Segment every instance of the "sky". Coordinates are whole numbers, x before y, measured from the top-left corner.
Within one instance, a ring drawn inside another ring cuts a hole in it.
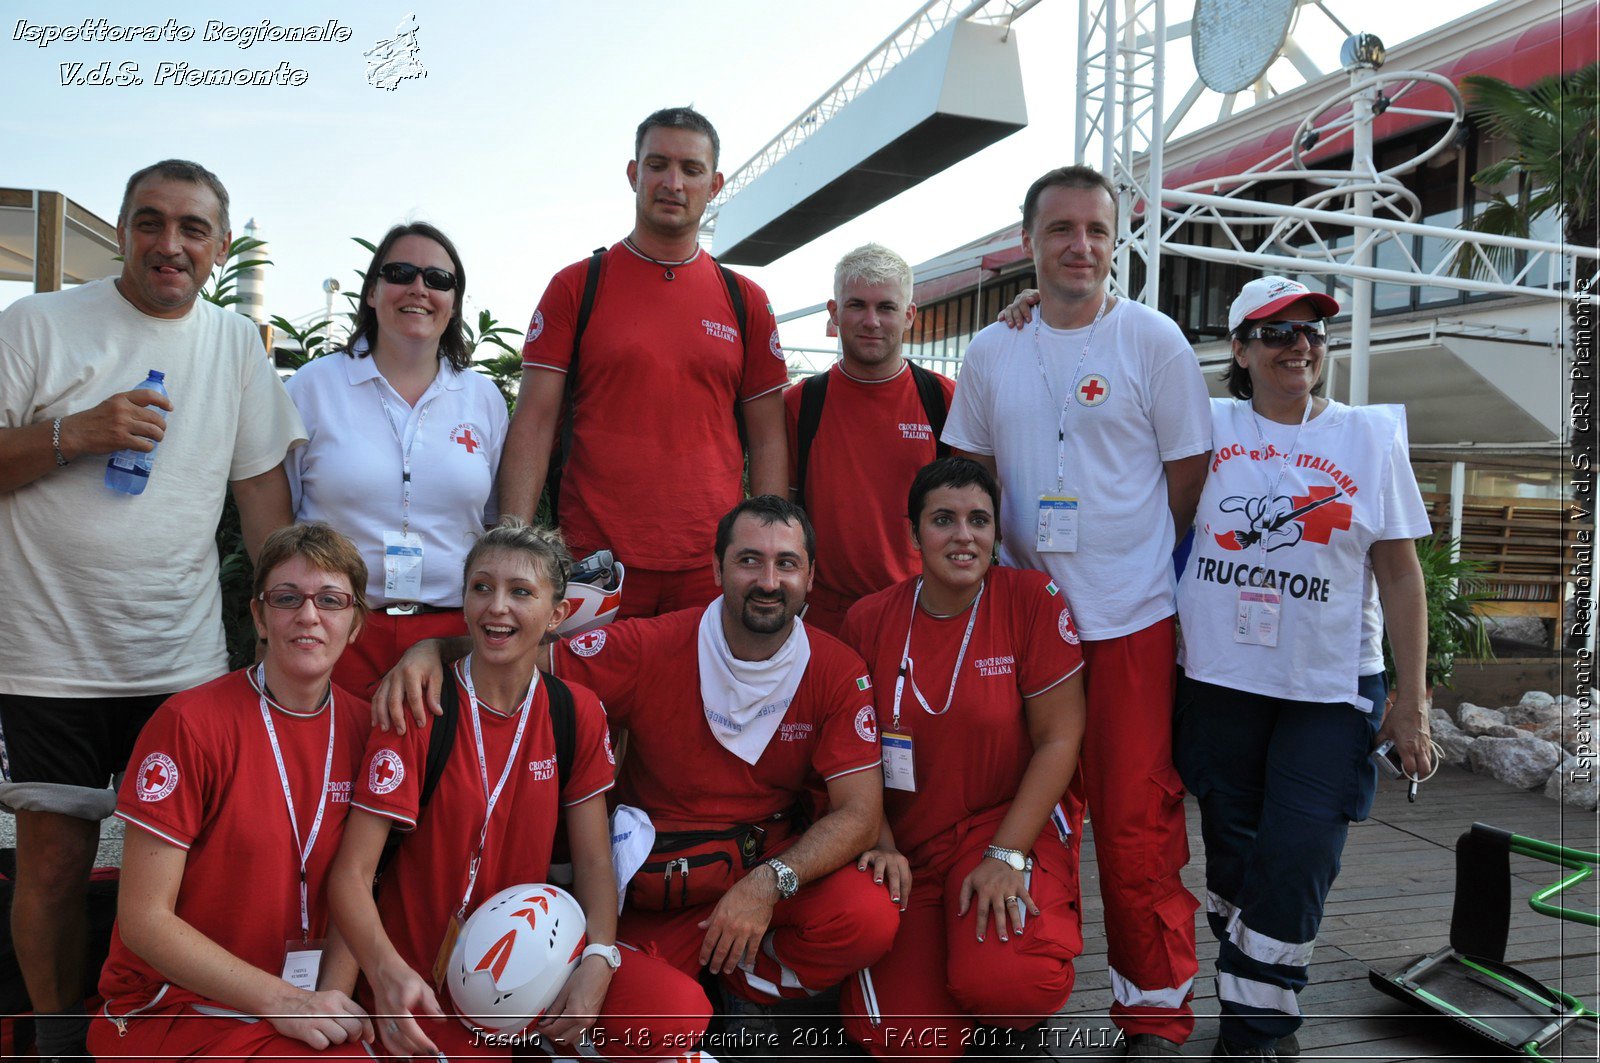
[[[378,239],[391,224],[412,220],[432,221],[457,241],[469,276],[468,310],[485,309],[520,332],[553,272],[628,233],[634,204],[624,176],[637,122],[656,107],[692,104],[717,125],[723,144],[722,170],[729,175],[899,25],[918,6],[908,0],[810,0],[805,3],[611,0],[459,3],[448,8],[384,2],[88,3],[2,0],[0,15],[0,186],[57,190],[108,220],[114,218],[127,174],[161,157],[192,157],[217,173],[231,192],[235,236],[252,217],[271,246],[266,292],[269,311],[296,320],[323,307],[322,281],[333,276],[348,290],[369,256],[349,238]],[[1027,128],[751,275],[766,288],[779,315],[827,300],[833,265],[844,252],[871,239],[886,244],[915,264],[1017,220],[1022,191],[1039,172],[1072,161],[1076,0],[1043,0],[1015,23],[1030,121]],[[1443,20],[1419,4],[1326,0],[1351,29],[1378,32],[1391,46]],[[365,51],[394,36],[402,24],[415,26],[422,76],[386,89],[369,84]],[[45,29],[93,20],[192,29],[191,40],[42,43]],[[162,63],[202,68],[282,69],[300,83],[233,87],[156,84]],[[263,18],[278,26],[336,25],[349,34],[343,42],[205,41],[210,22],[257,30]],[[1344,36],[1314,9],[1305,10],[1296,39],[1329,70]],[[784,326],[788,347],[832,347],[820,314]],[[135,64],[143,85],[62,84],[109,61],[113,76]],[[1193,78],[1185,40],[1168,49],[1172,83],[1180,94]],[[27,286],[0,282],[0,308],[28,292]],[[1442,5],[1458,14],[1483,6],[1475,0]],[[1173,0],[1169,22],[1187,14],[1185,0]]]

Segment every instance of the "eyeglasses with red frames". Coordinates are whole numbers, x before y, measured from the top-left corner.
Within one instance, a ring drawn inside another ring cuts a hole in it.
[[[1246,332],[1246,338],[1257,340],[1268,348],[1279,349],[1291,346],[1297,334],[1305,337],[1309,347],[1316,348],[1325,346],[1327,341],[1325,322],[1319,321],[1283,321],[1263,323]]]
[[[298,610],[309,597],[318,612],[335,612],[351,608],[354,603],[354,596],[346,592],[331,590],[321,590],[307,594],[288,588],[272,588],[258,595],[258,599],[271,608],[289,611]]]

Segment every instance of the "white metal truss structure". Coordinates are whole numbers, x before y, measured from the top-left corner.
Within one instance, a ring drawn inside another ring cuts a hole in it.
[[[719,208],[790,152],[848,104],[862,94],[923,43],[954,22],[969,20],[1007,26],[1040,0],[929,0],[890,34],[871,53],[836,82],[727,179],[721,192],[709,203],[702,221],[700,240],[706,244],[714,231]]]
[[[1508,238],[1419,223],[1422,208],[1399,179],[1450,145],[1463,116],[1462,99],[1447,79],[1428,72],[1349,68],[1349,85],[1324,99],[1280,150],[1241,173],[1211,178],[1180,188],[1165,187],[1163,144],[1208,90],[1197,79],[1170,114],[1165,111],[1166,46],[1192,32],[1191,21],[1168,24],[1166,0],[1079,0],[1077,156],[1099,166],[1121,190],[1121,237],[1115,284],[1124,295],[1157,306],[1161,255],[1168,253],[1294,274],[1332,274],[1352,289],[1357,343],[1362,349],[1373,281],[1564,300],[1590,288],[1573,282],[1596,275],[1600,250],[1549,242]],[[1432,118],[1446,124],[1439,141],[1399,164],[1379,171],[1372,157],[1372,121],[1384,113]],[[1255,198],[1270,182],[1308,182],[1317,189],[1293,205],[1263,202]],[[1443,90],[1451,103],[1447,109],[1412,107],[1407,97],[1428,84]],[[1309,80],[1319,73],[1290,34],[1282,54]],[[1418,261],[1402,236],[1427,236],[1440,259],[1429,267]],[[1192,225],[1210,226],[1221,238],[1215,247],[1183,242],[1179,234]],[[1384,241],[1400,253],[1398,267],[1379,269],[1373,252]],[[1346,152],[1353,157],[1347,170],[1320,169],[1312,159]],[[1145,261],[1143,289],[1127,291],[1130,257]],[[1341,30],[1348,31],[1321,0],[1297,0],[1297,13],[1313,7]],[[1264,76],[1249,92],[1259,100],[1276,93]],[[1218,116],[1231,114],[1242,93],[1223,96]],[[1352,400],[1362,398],[1353,379]]]

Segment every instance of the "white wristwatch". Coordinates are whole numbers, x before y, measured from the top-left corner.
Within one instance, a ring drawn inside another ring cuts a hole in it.
[[[1026,854],[1018,850],[991,845],[985,848],[984,857],[997,860],[1004,863],[1015,871],[1024,872],[1030,871],[1034,863]]]
[[[600,944],[589,944],[583,951],[580,958],[580,963],[591,956],[600,956],[613,971],[621,966],[621,954],[617,946]]]

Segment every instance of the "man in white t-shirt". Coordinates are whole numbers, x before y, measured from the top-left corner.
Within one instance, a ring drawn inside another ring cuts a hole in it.
[[[1173,545],[1192,522],[1211,446],[1207,393],[1192,350],[1174,322],[1137,303],[1111,297],[1105,290],[1117,228],[1116,197],[1107,179],[1086,166],[1053,169],[1032,185],[1023,204],[1023,247],[1033,256],[1041,295],[1038,314],[1019,331],[992,324],[973,339],[964,360],[943,440],[993,470],[1001,483],[1002,563],[1047,571],[1064,590],[1084,642],[1089,719],[1075,785],[1083,788],[1095,830],[1106,920],[1114,1021],[1127,1033],[1129,1058],[1172,1056],[1192,1031],[1191,990],[1195,972],[1194,901],[1179,879],[1188,855],[1180,782],[1172,765],[1170,741],[1175,652]]]
[[[231,484],[251,556],[270,532],[291,521],[290,494],[282,464],[287,450],[305,441],[304,429],[249,319],[196,298],[211,269],[224,261],[230,242],[226,191],[214,174],[191,162],[167,159],[131,176],[116,222],[123,263],[120,276],[21,299],[0,315],[0,542],[0,583],[8,592],[0,618],[0,750],[6,775],[0,798],[17,816],[17,875],[11,913],[12,938],[35,1013],[39,1055],[49,1058],[84,1052],[86,893],[101,818],[114,807],[110,778],[123,770],[140,727],[166,696],[215,678],[227,669],[214,531]],[[143,493],[129,496],[104,485],[105,456],[125,448],[148,451],[161,447]],[[150,370],[162,370],[170,398],[135,387]]]

